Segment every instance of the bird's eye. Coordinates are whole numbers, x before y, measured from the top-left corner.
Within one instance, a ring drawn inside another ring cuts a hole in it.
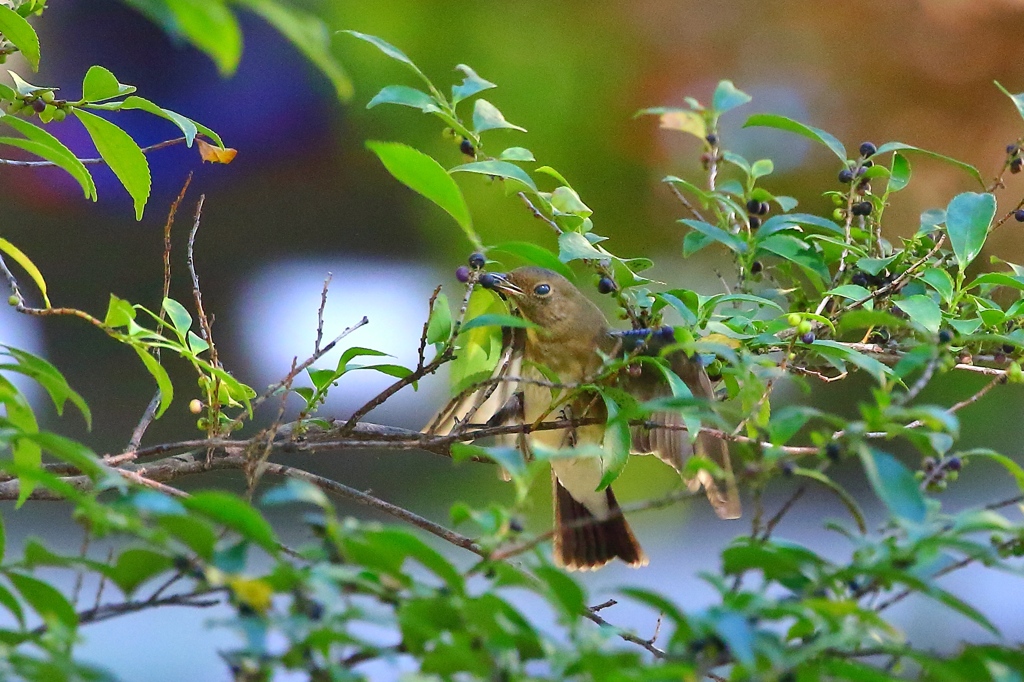
[[[545,283],[537,284],[534,289],[534,293],[539,296],[546,296],[551,293],[551,288],[549,284]]]

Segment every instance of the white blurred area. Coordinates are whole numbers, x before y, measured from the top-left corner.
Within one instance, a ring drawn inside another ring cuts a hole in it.
[[[40,319],[17,313],[12,307],[4,305],[0,309],[0,344],[23,350],[44,358],[44,341]],[[2,372],[28,399],[34,408],[40,406],[39,400],[43,398],[43,394],[38,384],[19,373],[6,371]],[[0,360],[0,364],[9,364],[10,359],[5,357]],[[0,406],[0,412],[4,407]]]
[[[389,260],[339,258],[294,260],[271,263],[242,282],[231,318],[244,321],[245,326],[238,330],[245,374],[258,391],[286,376],[295,357],[300,364],[313,353],[323,284],[328,273],[333,273],[324,312],[323,345],[366,316],[370,322],[344,338],[334,349],[314,364],[314,368],[334,368],[343,350],[357,346],[383,351],[394,357],[356,357],[354,364],[399,364],[412,369],[416,366],[420,335],[428,314],[428,301],[436,285],[447,280],[438,272],[419,263]],[[447,398],[446,373],[441,372],[422,381],[417,392],[408,386],[372,413],[373,421],[419,429]],[[319,415],[325,417],[346,417],[397,379],[376,371],[362,370],[347,373],[332,390]],[[311,385],[304,372],[295,385]],[[300,402],[294,397],[288,406],[297,408]],[[427,361],[432,357],[432,348],[427,348]]]

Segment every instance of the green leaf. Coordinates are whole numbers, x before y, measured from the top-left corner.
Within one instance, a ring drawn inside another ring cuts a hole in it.
[[[939,160],[962,170],[966,172],[979,183],[980,186],[985,187],[985,182],[978,170],[971,165],[950,157],[934,152],[899,142],[890,142],[879,146],[876,155],[886,153],[890,151],[896,151],[913,152]]]
[[[503,314],[484,314],[473,318],[461,326],[460,331],[465,332],[476,328],[493,326],[502,327],[525,328],[536,328],[538,325],[518,316]]]
[[[723,244],[735,253],[740,254],[745,253],[747,249],[747,244],[737,236],[726,231],[718,227],[703,221],[691,219],[682,219],[679,221],[713,240]]]
[[[136,311],[130,303],[112,294],[111,293],[107,311],[104,320],[104,325],[111,328],[126,327],[136,318]]]
[[[160,107],[149,100],[133,95],[122,101],[120,108],[124,110],[142,110],[170,121],[180,129],[185,137],[187,146],[191,147],[200,127],[192,120],[173,111]],[[215,135],[210,135],[211,131],[204,129],[217,144],[223,147],[219,137]]]
[[[401,85],[390,85],[385,87],[367,103],[366,108],[370,109],[380,104],[388,103],[406,106],[418,109],[425,113],[433,113],[441,111],[436,102],[430,95],[417,89]]]
[[[905,188],[909,183],[911,175],[911,166],[905,155],[896,152],[893,157],[890,178],[887,187],[887,191],[892,192],[897,192]]]
[[[946,270],[934,267],[929,267],[922,272],[919,278],[933,288],[943,299],[947,303],[951,302],[954,292],[954,284],[952,278]]]
[[[712,101],[712,105],[716,113],[720,115],[732,109],[742,105],[748,102],[752,99],[748,94],[736,88],[732,81],[728,80],[722,80],[718,84],[713,95]]]
[[[110,577],[126,596],[130,596],[140,586],[147,581],[170,569],[173,563],[169,556],[151,550],[140,548],[131,548],[122,552],[118,557]]]
[[[25,436],[34,435],[39,431],[36,419],[31,407],[24,398],[4,375],[0,373],[0,403],[5,409],[6,420]],[[23,472],[35,472],[40,469],[42,461],[42,449],[37,443],[26,437],[14,438],[13,451],[13,460],[19,476],[20,489],[17,504],[20,507],[31,493],[35,485],[35,481],[24,475]]]
[[[846,361],[868,372],[878,383],[883,383],[886,377],[892,373],[891,369],[874,358],[859,352],[843,344],[830,340],[817,339],[812,345],[812,349],[825,357],[838,362],[842,366]]]
[[[774,170],[774,163],[769,159],[763,159],[754,162],[751,166],[750,173],[752,179],[757,179],[771,174]]]
[[[974,260],[981,251],[987,237],[988,231],[996,211],[996,200],[992,194],[967,192],[953,197],[946,210],[946,226],[952,248],[961,272]]]
[[[47,286],[44,278],[39,270],[27,255],[9,241],[0,237],[0,251],[9,256],[12,260],[20,265],[30,277],[39,289],[43,297],[44,303],[46,308],[50,308],[51,305],[47,295]]]
[[[994,83],[999,90],[1008,97],[1009,97],[1014,104],[1022,118],[1024,118],[1024,93],[1012,94],[1002,85],[998,81],[994,81]]]
[[[40,47],[38,37],[31,25],[21,16],[7,5],[0,4],[0,33],[23,54],[33,71],[38,71],[40,58]]]
[[[428,84],[430,83],[426,76],[413,62],[413,61],[400,50],[389,43],[378,37],[351,30],[345,30],[344,32],[369,43],[376,47],[387,56],[406,65],[415,73]]]
[[[601,392],[601,396],[605,404],[607,415],[607,420],[603,442],[603,449],[602,464],[603,472],[601,480],[598,486],[598,491],[606,488],[619,476],[625,467],[630,454],[631,435],[628,421],[620,417],[621,408],[618,403],[605,392]]]
[[[386,353],[378,350],[361,347],[350,347],[344,351],[338,362],[336,371],[339,376],[347,371],[348,362],[357,357],[391,357]],[[438,301],[445,295],[439,294]],[[447,300],[445,296],[444,300],[447,308]]]
[[[464,78],[461,84],[452,86],[452,104],[453,106],[465,99],[485,90],[496,87],[496,85],[482,78],[470,67],[464,64],[460,64],[455,67],[464,74]]]
[[[15,618],[20,626],[24,629],[24,612],[19,602],[12,592],[2,585],[0,585],[0,604],[8,610]]]
[[[269,490],[261,499],[261,506],[275,506],[284,504],[299,503],[312,504],[324,510],[331,510],[333,507],[326,495],[320,488],[310,482],[298,479],[289,478],[284,483]]]
[[[144,208],[149,197],[151,186],[151,177],[148,163],[142,151],[129,135],[116,125],[100,117],[77,108],[72,112],[84,125],[100,155],[119,179],[134,201],[137,220],[141,220]]]
[[[78,625],[78,618],[73,606],[67,600],[56,588],[45,582],[25,574],[7,571],[6,576],[22,597],[45,621],[57,620],[67,628],[73,631]]]
[[[933,334],[938,334],[942,321],[942,312],[938,305],[928,296],[919,294],[896,302],[895,306],[907,314],[912,323],[919,325]]]
[[[583,235],[577,232],[564,232],[558,236],[559,250],[559,260],[565,263],[575,260],[582,259],[599,260],[608,258],[608,254],[604,253],[593,246],[589,240]]]
[[[890,454],[865,446],[858,450],[867,477],[876,494],[894,516],[918,523],[925,521],[927,509],[917,481],[909,470]]]
[[[847,490],[820,471],[799,467],[795,467],[792,472],[796,475],[811,479],[823,485],[833,491],[848,510],[855,521],[861,534],[867,533],[867,529],[865,519],[863,513],[856,500]]]
[[[744,615],[730,611],[719,614],[715,618],[713,622],[714,627],[718,634],[728,646],[730,652],[734,655],[738,662],[746,666],[751,666],[755,663],[754,642],[754,631],[749,621]]]
[[[508,147],[499,154],[498,159],[508,161],[514,161],[531,162],[536,160],[532,152],[528,149],[521,147]]]
[[[173,30],[211,58],[222,76],[232,75],[237,68],[242,52],[242,32],[235,17],[222,0],[162,0],[173,14],[174,18]]]
[[[101,66],[95,65],[90,67],[85,76],[82,85],[82,97],[85,101],[93,103],[131,94],[137,89],[133,86],[121,84],[111,71]]]
[[[519,167],[509,162],[488,160],[464,164],[450,169],[449,173],[462,172],[468,172],[498,177],[519,182],[535,194],[538,190],[535,182],[526,172]]]
[[[559,608],[567,621],[575,621],[586,607],[585,602],[586,595],[582,587],[573,580],[570,576],[558,569],[548,566],[540,566],[534,569],[535,575],[547,586],[548,601]]]
[[[481,98],[476,100],[474,104],[473,121],[474,131],[478,134],[487,130],[503,128],[516,130],[527,133],[526,129],[508,122],[500,111],[493,104]]]
[[[136,351],[146,368],[156,381],[160,395],[160,403],[154,418],[160,418],[170,405],[173,399],[173,385],[166,371],[155,357],[148,352],[145,348],[137,345],[132,345],[132,348]]]
[[[0,122],[10,126],[25,136],[28,140],[22,141],[11,138],[4,138],[3,143],[17,146],[54,163],[67,172],[80,184],[86,198],[95,201],[97,197],[96,187],[93,178],[85,166],[66,146],[50,133],[28,121],[6,114],[0,109]]]
[[[1024,493],[1024,469],[1012,459],[1000,453],[987,449],[983,449],[979,448],[966,451],[959,454],[965,459],[977,457],[982,457],[991,459],[1003,466],[1014,479],[1019,489]]]
[[[553,191],[550,198],[550,204],[553,210],[558,213],[578,216],[584,218],[589,217],[593,212],[580,198],[578,194],[571,187],[565,186],[560,186]]]
[[[452,319],[451,312],[446,294],[441,293],[437,297],[432,308],[428,319],[427,334],[426,338],[427,342],[432,344],[446,342],[451,334],[452,328]]]
[[[366,146],[378,156],[385,167],[398,181],[435,203],[455,219],[475,248],[479,250],[483,248],[482,242],[474,230],[468,207],[459,187],[441,165],[431,157],[405,144],[389,142],[368,141]]]
[[[574,276],[571,270],[557,258],[558,257],[545,248],[529,242],[504,242],[488,249],[487,253],[489,257],[496,252],[507,253],[533,264],[552,270],[571,280]]]
[[[168,298],[163,299],[163,308],[167,313],[174,328],[183,340],[186,334],[191,326],[192,322],[191,316],[185,307],[174,299]]]
[[[203,559],[208,561],[212,558],[217,540],[217,535],[207,522],[196,517],[184,515],[165,515],[158,519],[159,526]]]
[[[181,501],[187,508],[198,513],[235,531],[244,539],[255,543],[272,554],[276,554],[278,550],[278,541],[272,528],[262,515],[239,497],[225,491],[200,491]]]
[[[90,448],[78,442],[54,433],[44,431],[26,436],[47,452],[77,468],[94,479],[98,479],[109,472],[107,468]]]
[[[748,118],[743,127],[770,127],[794,133],[823,144],[839,157],[842,162],[847,162],[847,154],[845,148],[838,139],[826,131],[804,124],[783,116],[774,114],[756,114]]]
[[[353,94],[353,86],[350,78],[331,51],[331,32],[323,20],[314,14],[303,11],[291,5],[272,0],[232,0],[244,5],[261,17],[289,40],[331,83],[339,100],[348,101]]]

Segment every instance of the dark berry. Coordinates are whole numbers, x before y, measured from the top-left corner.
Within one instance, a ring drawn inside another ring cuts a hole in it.
[[[306,615],[310,620],[317,621],[322,620],[324,613],[324,606],[316,601],[311,601],[305,606]]]
[[[466,138],[462,138],[460,145],[460,150],[464,155],[475,158],[475,149],[470,141]]]
[[[1020,222],[1024,222],[1024,209],[1017,209],[1013,214],[1016,221]]]
[[[515,518],[509,519],[509,529],[514,532],[519,533],[523,532],[524,528],[522,522]]]
[[[41,113],[45,110],[46,104],[43,100],[39,99],[35,99],[31,104],[32,109],[37,113]]]
[[[751,265],[750,271],[752,275],[757,275],[762,271],[763,267],[762,263],[759,261],[754,261]]]
[[[837,442],[829,442],[825,448],[825,456],[832,461],[837,461],[840,457],[842,453],[841,448]]]
[[[762,203],[754,199],[749,199],[746,204],[746,207],[749,214],[756,215],[760,213],[759,209],[761,204]]]
[[[614,280],[606,276],[600,278],[597,287],[600,294],[609,294],[617,290]]]
[[[485,273],[480,276],[479,283],[481,286],[487,289],[494,289],[496,286],[499,280],[494,274],[490,273]]]
[[[861,156],[865,158],[873,156],[877,151],[877,147],[873,143],[869,142],[865,142],[860,145],[859,150]]]
[[[947,329],[941,329],[938,336],[939,343],[943,344],[947,344],[951,342],[953,337],[952,332]]]
[[[853,171],[847,168],[839,172],[838,177],[839,182],[846,184],[851,183],[854,177]]]
[[[864,175],[865,174],[867,169],[865,166],[862,166],[857,169],[856,173],[856,177],[860,177]]]
[[[658,329],[656,335],[665,341],[670,343],[675,341],[675,329],[671,326],[665,325]]]
[[[862,162],[862,167],[866,169],[872,167],[874,164],[874,162],[870,160],[866,160]]]
[[[950,457],[946,463],[946,467],[951,471],[959,472],[962,468],[963,464],[961,457],[954,456]]]
[[[1006,153],[1011,156],[1019,153],[1020,149],[1018,145],[1014,143],[1012,143],[1006,146]]]
[[[867,286],[869,282],[866,274],[862,272],[858,272],[853,275],[851,279],[851,283],[858,286],[865,287]]]
[[[808,345],[813,344],[816,338],[814,332],[805,332],[801,337],[801,342]]]
[[[783,475],[789,477],[793,475],[795,469],[795,465],[791,462],[787,461],[787,462],[782,463],[781,468]]]
[[[486,262],[486,259],[484,255],[478,252],[471,254],[468,260],[470,267],[477,269],[483,268]]]
[[[467,266],[459,266],[455,272],[455,276],[458,281],[462,283],[469,282],[470,270]]]
[[[762,222],[760,218],[756,216],[749,216],[749,225],[751,230],[756,230],[760,227]]]
[[[708,144],[713,146],[717,144],[719,140],[717,135],[713,133],[709,133],[705,138]]]
[[[762,216],[768,214],[770,210],[770,206],[768,202],[761,202],[758,209],[757,213]]]
[[[1015,174],[1020,173],[1024,164],[1024,160],[1020,157],[1016,157],[1011,161],[1010,165],[1010,169],[1011,173]]]
[[[937,464],[937,460],[933,457],[929,456],[923,459],[922,463],[922,467],[925,472],[930,472],[934,469]]]
[[[856,216],[867,216],[871,214],[873,207],[870,201],[860,201],[862,202],[857,202],[852,205],[851,210],[852,214]]]
[[[1002,349],[1004,353],[1013,353],[1015,350],[1015,346],[1012,344],[1008,344],[1008,343],[1002,345]]]

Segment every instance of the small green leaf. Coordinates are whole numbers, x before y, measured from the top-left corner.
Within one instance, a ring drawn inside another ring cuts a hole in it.
[[[602,464],[603,472],[601,480],[598,486],[598,490],[606,488],[619,476],[625,467],[630,455],[631,436],[628,421],[620,417],[621,408],[618,402],[609,396],[605,391],[601,393],[607,412],[607,420],[603,442],[603,449]]]
[[[265,494],[260,502],[262,506],[275,506],[284,504],[299,503],[312,504],[324,510],[331,510],[333,506],[323,491],[315,485],[305,480],[289,478],[282,485],[274,487]]]
[[[528,149],[521,147],[509,147],[502,151],[498,157],[499,160],[528,162],[536,161],[532,152]]]
[[[713,95],[712,101],[712,105],[716,113],[720,115],[732,109],[747,103],[752,100],[751,96],[735,87],[731,80],[722,80],[718,84]]]
[[[892,515],[919,523],[925,520],[927,509],[917,482],[912,473],[898,460],[887,453],[866,446],[859,449],[859,454],[866,474],[875,492],[889,510]]]
[[[0,238],[0,251],[6,254],[23,268],[39,289],[44,301],[45,307],[50,309],[51,305],[47,295],[47,286],[44,278],[39,270],[27,255],[6,239]]]
[[[5,574],[24,600],[46,621],[55,619],[71,631],[75,630],[78,624],[78,618],[74,608],[58,590],[46,582],[25,574],[8,571]]]
[[[272,554],[276,554],[278,549],[276,536],[272,528],[262,515],[239,497],[225,491],[202,491],[182,500],[187,508],[205,517],[232,529],[246,540],[256,543]]]
[[[950,241],[961,272],[974,260],[981,251],[987,237],[988,231],[996,211],[996,200],[992,194],[967,192],[953,197],[946,210],[946,226]]]
[[[183,339],[191,326],[192,322],[192,318],[185,307],[175,300],[170,298],[163,299],[163,308],[167,313],[174,328]]]
[[[775,128],[797,134],[825,145],[845,163],[847,159],[846,149],[838,139],[826,131],[810,126],[780,115],[772,114],[756,114],[748,118],[743,127],[751,127],[758,126]]]
[[[540,566],[534,569],[535,575],[547,586],[548,600],[555,606],[559,607],[566,620],[573,623],[582,611],[586,608],[585,603],[586,596],[582,587],[574,580],[563,572],[550,566]]]
[[[154,417],[160,418],[170,405],[173,399],[173,385],[166,371],[155,357],[144,348],[133,344],[132,348],[136,351],[146,368],[156,381],[160,394],[160,404]]]
[[[518,130],[526,133],[526,129],[508,122],[500,111],[493,104],[481,98],[476,100],[474,104],[473,121],[474,131],[478,134],[488,130],[501,128]]]
[[[116,328],[129,325],[136,317],[136,311],[130,303],[112,294],[111,293],[104,322],[107,327]]]
[[[138,548],[131,548],[122,552],[118,557],[110,577],[126,596],[130,596],[140,586],[147,581],[170,569],[173,563],[169,556],[148,549]]]
[[[604,253],[593,246],[589,240],[583,235],[577,232],[564,232],[558,237],[559,249],[559,260],[565,263],[579,259],[599,260],[608,258],[608,254]]]
[[[186,140],[186,145],[191,147],[200,127],[192,120],[173,111],[165,109],[146,99],[138,96],[132,95],[125,99],[119,107],[123,110],[142,110],[170,121],[176,125],[182,132]],[[213,131],[203,128],[206,132],[219,146],[224,147],[218,136],[209,134]]]
[[[431,344],[446,342],[451,334],[452,328],[452,319],[451,312],[446,294],[441,293],[437,297],[431,310],[428,321],[426,341]]]
[[[82,84],[82,96],[84,100],[91,103],[98,102],[130,94],[137,89],[133,86],[121,84],[111,71],[101,66],[94,65],[87,71]]]
[[[938,334],[942,321],[941,308],[928,296],[919,294],[898,301],[894,304],[901,310],[907,314],[912,323],[919,325],[933,334]]]
[[[389,43],[378,37],[351,30],[345,30],[344,32],[372,44],[389,57],[407,65],[415,73],[422,79],[429,84],[430,82],[422,71],[415,65],[413,61],[400,50]]]
[[[584,218],[589,217],[593,212],[587,205],[583,203],[578,194],[571,187],[565,186],[560,186],[554,190],[551,195],[550,200],[551,207],[559,213],[564,214],[575,215]]]
[[[9,6],[0,4],[0,33],[23,54],[33,71],[38,71],[40,58],[40,47],[37,34],[29,23]]]
[[[468,172],[498,177],[519,182],[535,194],[538,190],[533,180],[524,170],[514,164],[502,161],[480,161],[464,164],[450,169],[449,173],[462,172]]]
[[[728,232],[716,226],[703,221],[691,219],[683,219],[679,221],[688,226],[712,240],[723,244],[735,253],[740,254],[747,252],[747,245],[739,237]]]
[[[911,166],[905,155],[896,152],[893,156],[890,178],[887,187],[888,192],[896,192],[905,188],[909,183],[911,175]]]
[[[461,326],[460,331],[465,332],[475,328],[495,326],[500,327],[525,328],[537,328],[536,324],[517,316],[505,314],[484,314],[473,318]]]
[[[431,157],[407,145],[399,143],[368,141],[366,146],[376,154],[387,169],[398,181],[435,203],[455,219],[475,248],[482,250],[482,243],[473,228],[469,210],[461,191],[455,182],[439,163]]]
[[[795,467],[792,472],[796,475],[812,479],[830,489],[836,494],[855,520],[859,530],[862,534],[867,533],[867,527],[863,513],[854,497],[843,487],[821,472],[813,469],[807,469],[800,467]]]
[[[751,166],[750,173],[752,179],[757,179],[771,174],[774,170],[774,163],[769,159],[763,159],[754,162]]]
[[[417,89],[401,85],[391,85],[385,87],[367,103],[366,108],[370,109],[380,104],[388,103],[406,106],[418,109],[425,113],[433,113],[441,111],[436,102],[430,95]]]
[[[496,87],[496,85],[482,78],[470,67],[464,64],[460,64],[455,67],[464,74],[464,78],[461,84],[452,86],[452,104],[453,106],[465,99],[485,90]]]
[[[344,351],[338,362],[336,371],[339,376],[347,371],[348,363],[353,359],[357,357],[390,357],[388,354],[378,350],[361,347],[350,347]],[[439,301],[445,294],[439,294]],[[448,300],[444,298],[445,303]]]
[[[980,186],[985,187],[985,182],[978,170],[971,165],[948,156],[899,142],[889,142],[878,147],[876,155],[883,154],[892,151],[896,151],[913,152],[939,160],[960,169],[964,171],[979,183]]]
[[[77,108],[72,112],[84,125],[101,156],[118,178],[131,196],[134,202],[137,220],[141,220],[151,187],[151,177],[148,163],[140,148],[127,133],[114,124],[100,117]]]
[[[941,295],[945,302],[949,303],[952,299],[954,292],[954,284],[952,278],[946,270],[934,267],[930,267],[921,272],[920,279],[925,282]]]

